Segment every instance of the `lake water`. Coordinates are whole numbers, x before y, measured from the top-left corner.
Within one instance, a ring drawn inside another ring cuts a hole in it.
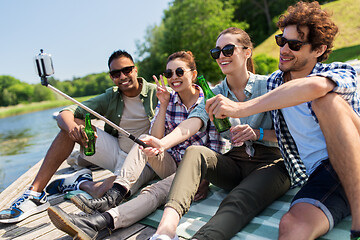
[[[53,113],[60,110],[62,107],[47,110],[0,119],[0,193],[8,186],[44,157],[53,140],[59,131],[56,121],[53,118]]]

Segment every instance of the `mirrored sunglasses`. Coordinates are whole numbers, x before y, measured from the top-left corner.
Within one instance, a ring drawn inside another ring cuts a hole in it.
[[[110,71],[109,73],[112,78],[119,78],[121,75],[122,72],[125,76],[127,76],[131,73],[135,66],[129,66],[127,67],[123,67],[125,68]]]
[[[290,40],[283,37],[283,34],[278,34],[280,35],[275,35],[276,44],[281,47],[284,47],[287,42],[289,47],[289,48],[294,51],[299,51],[303,45],[309,44],[311,44],[307,42],[303,42],[298,40]]]

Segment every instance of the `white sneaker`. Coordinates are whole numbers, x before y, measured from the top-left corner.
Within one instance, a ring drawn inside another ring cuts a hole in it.
[[[49,184],[46,188],[45,191],[50,195],[58,193],[63,193],[75,190],[79,190],[79,187],[82,182],[87,181],[92,181],[93,179],[91,170],[90,170],[86,168],[80,169],[82,170],[72,172],[72,173],[60,175],[60,178],[56,179]]]
[[[179,240],[178,236],[176,234],[175,237],[171,239],[168,235],[159,234],[155,234],[150,238],[148,239],[151,240]]]
[[[35,214],[46,210],[50,205],[50,204],[47,200],[46,194],[43,190],[40,197],[34,196],[34,192],[30,190],[26,190],[24,194],[20,197],[14,201],[11,207],[0,212],[0,223],[14,223],[19,222],[30,216]]]

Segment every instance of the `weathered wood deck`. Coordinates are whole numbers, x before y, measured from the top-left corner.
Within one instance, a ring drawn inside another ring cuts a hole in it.
[[[0,239],[47,239],[73,239],[65,233],[57,229],[51,222],[46,211],[32,216],[17,224],[0,224]],[[15,198],[21,195],[26,188],[31,184],[42,162],[41,160],[0,194],[0,209],[8,208]],[[116,230],[109,236],[108,232],[106,231],[101,232],[97,239],[120,239],[139,240],[148,239],[155,231],[155,229],[141,224],[134,224],[128,228]],[[69,201],[64,199],[64,194],[58,194],[49,197],[50,204],[53,206],[57,205],[63,209],[66,213],[76,213],[81,212]],[[100,181],[111,175],[111,172],[107,170],[97,170],[92,172],[94,181]],[[57,172],[65,171],[61,170],[69,166],[65,161]]]

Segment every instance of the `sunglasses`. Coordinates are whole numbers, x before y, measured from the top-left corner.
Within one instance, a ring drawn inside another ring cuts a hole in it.
[[[110,71],[109,73],[112,78],[120,78],[122,72],[125,76],[127,76],[131,73],[135,66],[129,66],[127,67],[123,67],[125,68]]]
[[[278,34],[280,35],[275,35],[276,44],[281,47],[284,47],[287,42],[289,47],[289,48],[294,51],[299,51],[303,45],[309,44],[311,44],[307,42],[303,42],[298,40],[289,40],[284,37],[283,38],[283,34]]]
[[[211,57],[214,59],[218,59],[220,57],[221,51],[225,57],[229,57],[233,55],[235,47],[241,47],[233,44],[227,44],[229,45],[225,45],[222,49],[219,47],[214,48],[210,50]],[[242,47],[243,49],[247,49],[247,47],[243,46]]]
[[[183,68],[179,67],[175,70],[175,74],[179,77],[182,77],[183,76],[185,72],[189,71],[191,70],[184,70]],[[171,78],[173,75],[173,71],[170,69],[166,69],[164,73],[162,74],[167,78]]]

